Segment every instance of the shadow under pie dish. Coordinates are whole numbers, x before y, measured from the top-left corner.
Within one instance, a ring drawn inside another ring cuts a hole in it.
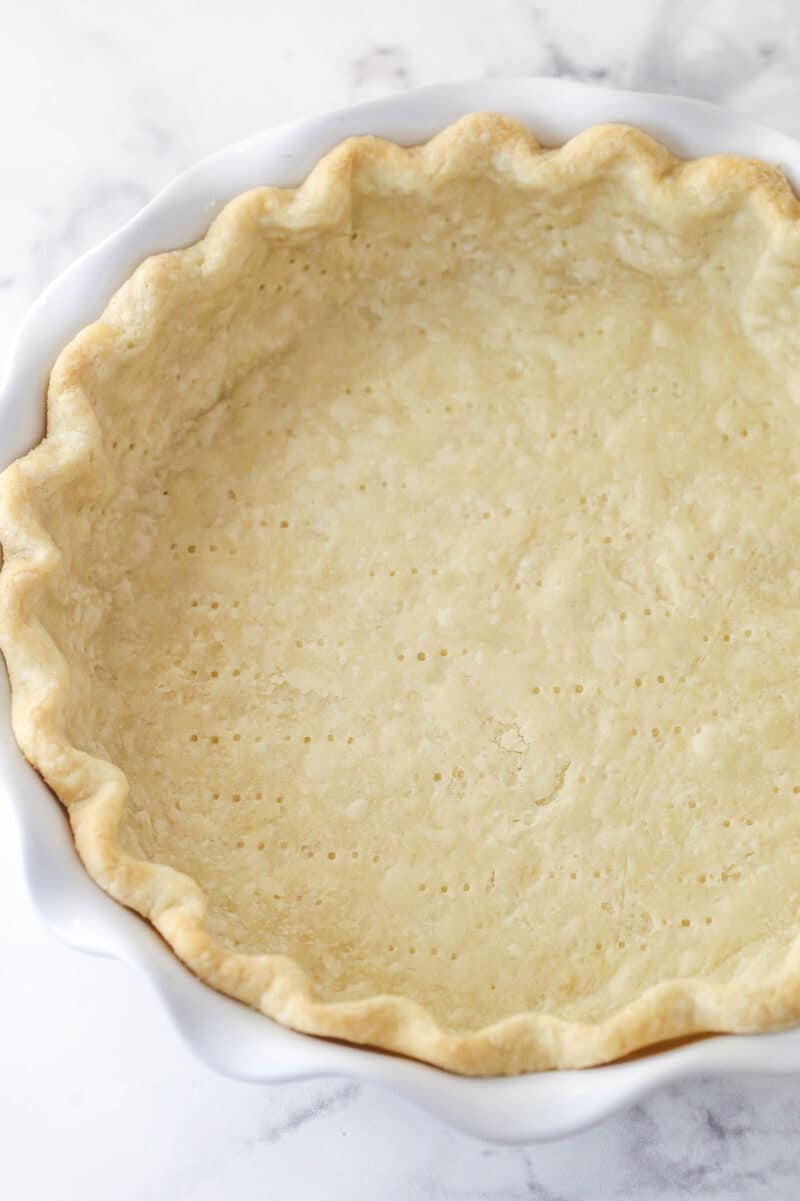
[[[776,170],[723,157],[685,164],[633,129],[600,126],[549,152],[511,121],[469,117],[415,151],[361,138],[335,149],[298,191],[256,190],[231,203],[197,246],[147,261],[60,358],[50,381],[47,440],[2,476],[0,637],[12,680],[15,730],[22,749],[67,806],[81,858],[106,890],[150,919],[199,977],[293,1027],[403,1052],[464,1073],[487,1074],[602,1062],[663,1039],[701,1031],[772,1029],[797,1021],[796,880],[800,764],[794,746],[798,501],[794,334],[800,265],[796,200]]]

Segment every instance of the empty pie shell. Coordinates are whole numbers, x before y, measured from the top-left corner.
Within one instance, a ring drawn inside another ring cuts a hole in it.
[[[199,978],[293,1028],[406,1054],[469,1075],[595,1065],[667,1039],[706,1032],[778,1029],[800,1020],[800,674],[800,227],[797,200],[776,168],[724,156],[683,163],[636,129],[601,125],[550,151],[505,118],[477,114],[412,150],[365,136],[336,147],[298,189],[258,188],[230,202],[196,246],[148,259],[58,359],[49,384],[46,439],[0,477],[0,643],[9,668],[17,742],[67,808],[80,858],[104,890],[148,919]]]

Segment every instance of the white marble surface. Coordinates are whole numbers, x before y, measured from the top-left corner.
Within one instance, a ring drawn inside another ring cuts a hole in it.
[[[402,0],[336,0],[250,0],[139,0],[134,6],[99,0],[4,0],[0,14],[0,357],[30,300],[57,271],[132,213],[177,171],[218,146],[272,123],[425,83],[493,74],[554,74],[721,101],[800,136],[800,7],[792,0],[633,0],[592,4],[585,0]],[[383,1201],[529,1198],[547,1200],[704,1197],[712,1201],[796,1197],[800,1192],[800,1079],[701,1081],[661,1093],[596,1129],[563,1142],[521,1150],[482,1145],[375,1090],[333,1082],[256,1088],[219,1079],[191,1059],[140,978],[119,964],[85,958],[63,948],[40,928],[23,889],[10,818],[0,810],[0,1188],[15,1201],[82,1198],[86,1201],[209,1201],[282,1197]]]

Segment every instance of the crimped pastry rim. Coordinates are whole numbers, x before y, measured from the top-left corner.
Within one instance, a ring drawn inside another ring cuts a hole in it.
[[[46,630],[25,615],[32,598],[58,559],[58,550],[32,513],[28,491],[57,475],[90,471],[99,433],[80,384],[82,366],[96,352],[103,319],[124,320],[125,284],[99,321],[83,330],[61,354],[50,379],[47,439],[0,476],[0,537],[6,558],[0,581],[0,640],[11,678],[13,727],[22,751],[67,807],[78,850],[91,875],[115,898],[148,918],[188,966],[205,981],[295,1029],[396,1051],[468,1075],[502,1074],[605,1062],[666,1039],[707,1032],[777,1029],[800,1018],[800,988],[795,972],[800,936],[787,956],[781,988],[713,986],[701,979],[672,980],[651,988],[601,1024],[577,1023],[538,1013],[519,1014],[467,1035],[443,1028],[420,1006],[403,997],[379,996],[352,1002],[320,1002],[313,997],[310,981],[294,962],[278,956],[229,953],[203,926],[204,899],[195,881],[171,868],[131,857],[116,845],[115,828],[128,788],[122,771],[77,749],[63,735],[68,682],[65,662]],[[680,188],[750,193],[764,224],[795,222],[800,208],[783,176],[775,169],[743,159],[716,157],[683,164],[651,138],[625,126],[598,126],[574,138],[559,150],[541,152],[522,125],[488,114],[466,117],[418,149],[406,150],[375,138],[352,138],[327,154],[299,190],[272,190],[275,221],[293,204],[292,227],[302,228],[304,206],[319,221],[320,209],[344,202],[354,161],[368,159],[372,173],[397,187],[420,188],[433,173],[474,170],[477,162],[507,178],[521,177],[546,159],[551,170],[588,170],[619,155],[635,161],[647,188],[663,188],[668,178]],[[203,242],[230,235],[249,200],[247,192],[224,208]],[[146,260],[135,274],[157,284],[168,260],[173,268],[183,251]]]

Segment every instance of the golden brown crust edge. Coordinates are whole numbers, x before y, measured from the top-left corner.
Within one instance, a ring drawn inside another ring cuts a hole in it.
[[[100,320],[82,331],[60,356],[52,372],[48,398],[48,433],[44,441],[0,475],[0,534],[5,560],[0,580],[0,641],[12,684],[12,726],[23,753],[67,807],[78,851],[89,872],[111,896],[148,918],[187,965],[213,987],[298,1030],[390,1050],[468,1075],[508,1074],[603,1063],[664,1040],[712,1031],[757,1031],[785,1027],[800,1019],[800,934],[787,955],[780,984],[719,986],[700,979],[676,979],[657,985],[598,1024],[571,1022],[538,1012],[524,1012],[469,1034],[442,1027],[419,1005],[400,996],[378,996],[348,1003],[315,1000],[311,982],[298,965],[283,956],[233,954],[212,937],[204,923],[206,900],[194,880],[167,866],[137,859],[120,849],[116,832],[127,794],[127,779],[116,766],[78,750],[65,736],[69,675],[65,658],[35,615],[35,598],[59,563],[60,552],[37,517],[36,494],[53,480],[90,476],[100,470],[100,434],[82,382],[94,359],[113,345],[114,334],[124,330],[138,290],[165,282],[187,256],[202,251],[206,265],[221,261],[247,234],[248,216],[256,194],[274,226],[296,229],[333,222],[350,203],[354,170],[367,174],[372,186],[399,191],[425,190],[434,179],[485,172],[545,189],[553,179],[585,178],[616,159],[635,174],[646,204],[674,203],[683,196],[711,207],[736,201],[751,204],[773,236],[796,234],[800,205],[780,172],[761,163],[723,156],[684,163],[642,133],[623,126],[597,126],[556,150],[542,150],[521,124],[488,113],[465,117],[423,146],[408,150],[371,137],[351,139],[330,152],[297,190],[260,189],[230,202],[198,246],[146,260],[112,300]]]

